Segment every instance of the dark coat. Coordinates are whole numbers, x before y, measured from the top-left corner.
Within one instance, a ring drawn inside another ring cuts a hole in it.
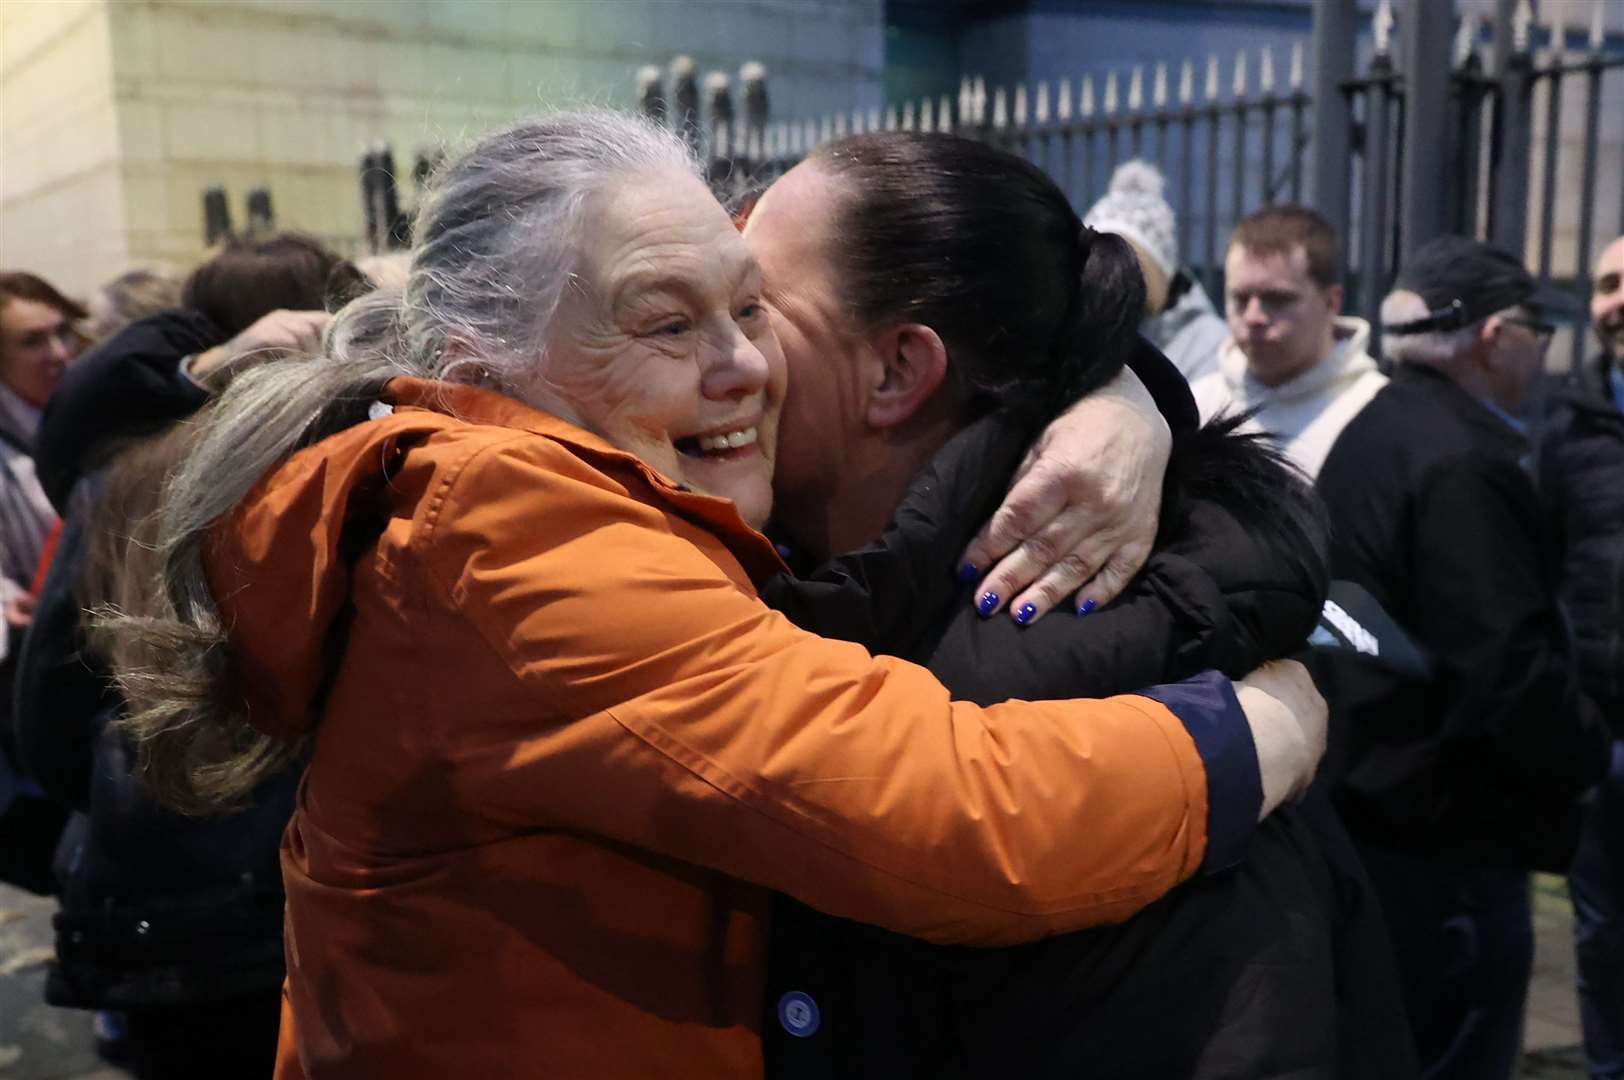
[[[1624,414],[1610,392],[1607,360],[1599,356],[1552,393],[1541,441],[1541,488],[1563,552],[1562,601],[1570,618],[1581,683],[1606,716],[1615,734],[1624,737]]]
[[[1384,929],[1355,856],[1325,803],[1282,810],[1260,825],[1242,866],[1188,883],[1126,923],[1004,950],[943,949],[830,918],[788,901],[777,905],[769,977],[770,1011],[789,993],[807,993],[820,1008],[818,1031],[798,1039],[770,1012],[764,1026],[769,1077],[1330,1077],[1407,1077],[1415,1074]],[[1124,597],[1082,620],[1058,612],[1023,630],[1006,617],[982,621],[971,612],[971,587],[956,587],[948,571],[973,530],[998,505],[1026,442],[1020,428],[995,418],[976,423],[951,442],[916,480],[883,541],[798,581],[785,580],[764,595],[801,626],[925,663],[959,697],[988,702],[1017,697],[1108,695],[1216,669],[1235,677],[1300,647],[1315,623],[1324,594],[1323,535],[1312,499],[1260,442],[1228,433],[1235,422],[1178,436],[1157,552]]]
[[[1530,449],[1523,436],[1435,369],[1401,364],[1392,380],[1344,430],[1317,478],[1333,525],[1332,573],[1362,586],[1431,659],[1431,678],[1405,679],[1372,672],[1349,697],[1327,691],[1335,730],[1346,739],[1337,749],[1331,781],[1350,832],[1362,843],[1420,852],[1448,860],[1564,870],[1571,857],[1579,819],[1578,797],[1606,771],[1606,735],[1594,705],[1581,694],[1557,602],[1555,553],[1533,483],[1523,466]]]
[[[78,811],[57,854],[61,909],[55,920],[57,961],[48,976],[47,997],[53,1004],[89,1008],[158,1007],[226,999],[277,988],[283,978],[281,881],[277,853],[298,777],[290,773],[258,791],[251,811],[219,819],[190,819],[164,811],[145,797],[132,773],[129,746],[110,723],[124,707],[105,670],[84,652],[78,585],[85,557],[84,512],[95,482],[81,472],[114,440],[157,431],[206,402],[207,395],[177,372],[181,357],[217,344],[221,335],[198,316],[174,311],[132,324],[74,366],[47,408],[38,445],[42,482],[65,516],[63,534],[40,596],[19,667],[16,724],[19,753],[27,773],[54,799]]]

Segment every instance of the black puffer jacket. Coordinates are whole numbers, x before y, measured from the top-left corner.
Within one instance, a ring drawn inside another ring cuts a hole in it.
[[[1599,357],[1574,374],[1568,384],[1552,393],[1540,453],[1542,491],[1558,530],[1563,553],[1562,600],[1571,619],[1581,683],[1609,720],[1615,736],[1624,736],[1624,415],[1610,393],[1608,360]]]
[[[178,373],[180,358],[219,343],[223,335],[200,316],[174,311],[131,325],[75,365],[53,399],[41,429],[39,461],[47,492],[65,514],[63,534],[43,588],[19,668],[16,731],[22,764],[48,795],[78,811],[57,854],[62,907],[56,918],[57,960],[48,977],[47,1000],[68,1007],[124,1009],[213,1002],[276,990],[284,974],[278,841],[290,813],[297,776],[290,772],[256,793],[252,810],[220,819],[191,819],[168,813],[147,800],[132,774],[128,745],[110,725],[123,706],[105,670],[84,653],[78,585],[85,557],[84,512],[96,479],[83,474],[110,440],[156,431],[199,407],[208,396]]]
[[[1320,802],[1279,811],[1257,830],[1244,864],[1227,873],[1190,882],[1128,922],[1008,950],[938,948],[828,917],[786,900],[776,905],[765,1034],[769,1077],[1178,1077],[1183,1078],[1342,1077],[1399,1078],[1416,1075],[1385,932],[1361,869],[1328,805]],[[986,703],[1010,698],[1107,695],[1217,669],[1233,676],[1300,648],[1319,615],[1326,586],[1322,531],[1312,499],[1262,444],[1214,427],[1177,437],[1158,551],[1124,598],[1082,620],[1056,613],[1028,629],[973,615],[969,587],[957,587],[945,569],[1001,499],[1027,440],[1019,427],[992,417],[960,433],[916,480],[883,541],[797,581],[785,580],[768,589],[766,599],[804,627],[924,663],[959,697]],[[793,1038],[776,1013],[786,994],[806,994],[819,1009],[816,1032]]]

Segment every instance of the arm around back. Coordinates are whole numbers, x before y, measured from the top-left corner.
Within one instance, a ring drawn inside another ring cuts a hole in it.
[[[1171,709],[1148,696],[979,707],[956,701],[924,669],[802,632],[762,605],[714,532],[637,498],[549,441],[529,439],[486,450],[461,472],[431,515],[419,519],[412,540],[447,617],[474,628],[513,681],[513,708],[532,710],[536,721],[450,731],[465,794],[501,820],[582,831],[715,869],[795,896],[823,910],[940,942],[999,944],[1126,918],[1196,872],[1207,851],[1209,781],[1196,740],[1174,709],[1205,710],[1204,729],[1251,744],[1232,691],[1197,688]],[[1242,811],[1248,829],[1257,809],[1256,791]],[[762,543],[739,527],[734,543]]]

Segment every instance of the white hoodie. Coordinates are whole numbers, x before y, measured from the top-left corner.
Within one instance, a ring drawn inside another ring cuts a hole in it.
[[[1367,351],[1370,327],[1364,319],[1338,316],[1333,324],[1334,348],[1324,360],[1289,381],[1270,388],[1249,374],[1246,359],[1232,337],[1225,340],[1218,352],[1218,369],[1194,381],[1191,386],[1203,422],[1220,415],[1258,409],[1242,430],[1267,432],[1280,442],[1286,455],[1310,477],[1314,478],[1343,428],[1388,381]]]

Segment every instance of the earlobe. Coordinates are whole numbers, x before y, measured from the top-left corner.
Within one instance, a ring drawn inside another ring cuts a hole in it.
[[[934,330],[922,324],[904,324],[878,335],[870,344],[880,365],[877,382],[871,391],[866,410],[867,421],[874,427],[890,427],[906,422],[933,398],[945,379],[948,360],[945,344]]]

